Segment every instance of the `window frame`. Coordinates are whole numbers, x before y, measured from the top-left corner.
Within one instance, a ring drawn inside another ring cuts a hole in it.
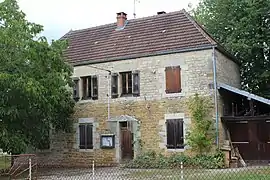
[[[94,149],[94,127],[93,123],[89,123],[88,122],[84,123],[79,123],[78,128],[78,138],[79,136],[78,146],[79,150],[90,150]],[[84,137],[85,135],[84,149],[82,146],[84,145],[81,145],[81,131],[80,127],[83,126],[84,126]],[[92,139],[91,140],[90,146],[89,148],[87,143],[88,139],[87,135],[88,135],[87,131],[87,127],[91,126],[89,127],[91,127],[91,131],[92,133],[90,137],[88,137]]]
[[[174,66],[169,66],[165,67],[165,75],[164,73],[165,79],[164,77],[165,83],[165,93],[166,95],[181,94],[183,89],[182,86],[182,71],[180,65],[176,65]],[[174,79],[178,79],[179,78],[178,87],[174,84],[176,84],[176,80],[172,80]],[[176,78],[175,75],[179,74],[179,77]],[[179,71],[174,72],[173,70],[175,69]]]
[[[120,97],[136,97],[140,96],[140,72],[137,70],[133,71],[127,71],[119,72],[119,81],[118,88],[120,91]],[[130,91],[127,93],[123,93],[123,77],[124,73],[126,76],[126,80],[130,80],[130,82],[128,81],[129,82],[124,84],[126,84],[126,90]],[[116,98],[115,96],[112,98]],[[130,78],[129,76],[130,74]]]
[[[166,146],[168,150],[181,149],[179,150],[184,149],[185,149],[185,127],[184,118],[170,118],[166,119]],[[178,128],[174,126],[173,129],[174,134],[172,135],[174,136],[172,141],[174,141],[174,144],[168,144],[169,139],[170,137],[169,138],[169,133],[173,132],[171,131],[173,130],[168,130],[168,127],[170,123],[173,123],[175,125],[180,125],[178,124],[180,121],[182,129],[180,130],[182,135],[182,137],[174,137],[176,136],[175,133],[176,133],[175,130],[176,129]],[[181,145],[177,145],[177,142],[179,142],[182,141],[182,143]],[[178,123],[175,123],[176,122]],[[181,139],[178,139],[179,138]]]
[[[98,78],[96,75],[90,75],[86,76],[82,76],[80,77],[81,81],[82,94],[81,97],[82,100],[98,100],[98,95],[99,91]],[[96,90],[95,88],[94,79],[97,82],[95,82],[96,84]],[[83,83],[86,82],[86,84]],[[90,81],[90,86],[89,84]]]

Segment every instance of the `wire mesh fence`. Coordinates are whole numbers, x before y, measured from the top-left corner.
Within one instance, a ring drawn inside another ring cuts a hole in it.
[[[1,155],[0,156],[0,180],[20,179],[37,179],[37,159],[36,155],[32,154],[13,155],[3,154]]]
[[[54,169],[40,170],[39,179],[58,180],[72,180],[70,179],[79,180],[86,180],[90,179],[101,180],[146,180],[152,179],[161,180],[165,179],[172,180],[270,180],[270,168],[261,166],[262,167],[249,167],[230,169],[214,169],[192,168],[178,168],[148,169],[144,168],[136,169],[127,168],[117,166],[119,167],[97,167],[93,169],[91,167],[82,169],[71,168],[59,169]]]
[[[6,155],[8,156],[0,156],[0,165],[1,173],[0,180],[17,179],[60,180],[87,180],[91,179],[100,180],[134,180],[138,179],[143,180],[153,179],[160,180],[166,179],[173,180],[270,180],[270,166],[252,166],[236,168],[213,169],[209,169],[202,167],[193,167],[182,162],[177,166],[173,166],[168,165],[168,167],[164,166],[161,168],[156,167],[142,166],[134,168],[131,167],[126,164],[116,164],[108,167],[107,165],[97,164],[93,161],[83,168],[69,167],[62,167],[58,166],[58,168],[54,167],[44,166],[42,164],[38,164],[34,155],[26,155],[12,156]]]

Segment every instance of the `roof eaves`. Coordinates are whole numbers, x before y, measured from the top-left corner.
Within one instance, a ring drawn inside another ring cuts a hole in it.
[[[213,47],[213,45],[203,45],[201,46],[200,46],[192,48],[184,48],[171,50],[161,51],[150,53],[140,54],[129,56],[125,56],[114,58],[105,59],[93,60],[88,60],[80,62],[71,63],[72,66],[80,66],[92,64],[105,63],[105,62],[118,61],[131,59],[147,57],[163,55],[178,53],[182,53],[186,52],[197,51],[201,50],[212,49]]]

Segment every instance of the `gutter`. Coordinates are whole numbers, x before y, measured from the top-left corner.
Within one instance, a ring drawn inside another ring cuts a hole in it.
[[[217,90],[217,80],[216,63],[215,50],[216,46],[213,46],[212,49],[213,50],[212,55],[213,68],[213,72],[214,88],[215,94],[214,94],[215,110],[215,114],[216,130],[216,143],[218,149],[219,147],[219,119],[218,108],[218,104],[217,95],[218,97]]]

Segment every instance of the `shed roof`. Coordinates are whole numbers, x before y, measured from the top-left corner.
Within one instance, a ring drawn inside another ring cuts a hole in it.
[[[222,88],[231,92],[247,97],[248,99],[252,99],[268,105],[270,105],[270,100],[254,94],[248,92],[243,90],[241,90],[237,88],[227,85],[228,84],[219,83],[218,86],[219,89]]]

